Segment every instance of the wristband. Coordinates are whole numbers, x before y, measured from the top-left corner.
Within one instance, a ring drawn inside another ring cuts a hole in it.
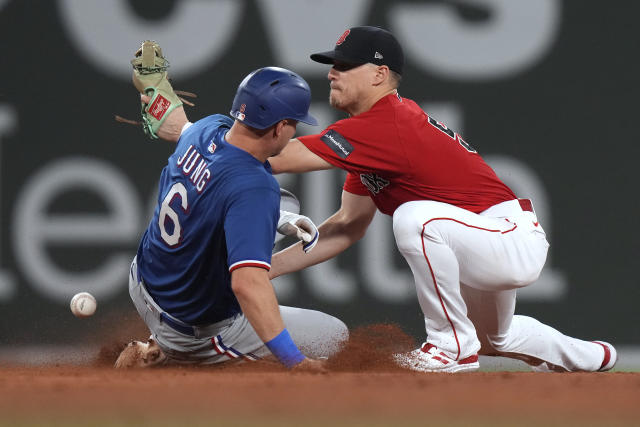
[[[303,361],[305,357],[299,350],[293,341],[286,327],[281,333],[265,344],[281,363],[288,368],[291,368]]]

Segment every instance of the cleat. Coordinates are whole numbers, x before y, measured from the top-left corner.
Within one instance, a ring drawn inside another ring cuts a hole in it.
[[[397,364],[402,367],[421,372],[440,372],[445,373],[468,372],[475,371],[479,369],[478,355],[476,354],[460,360],[454,360],[432,344],[424,343],[422,347],[407,353],[395,354],[394,359]]]

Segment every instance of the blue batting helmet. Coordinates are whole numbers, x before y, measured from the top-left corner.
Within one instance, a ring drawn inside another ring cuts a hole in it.
[[[237,90],[230,113],[235,119],[247,125],[257,129],[265,129],[284,119],[290,119],[303,122],[312,125],[317,125],[317,120],[308,113],[311,97],[311,91],[306,81],[297,74],[287,69],[276,67],[265,67],[254,71],[244,78]]]

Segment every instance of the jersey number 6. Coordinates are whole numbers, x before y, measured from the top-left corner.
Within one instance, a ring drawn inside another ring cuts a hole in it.
[[[180,198],[182,210],[186,213],[188,212],[187,190],[182,183],[175,183],[170,189],[163,201],[160,208],[158,223],[162,238],[167,245],[171,247],[174,247],[180,244],[182,237],[182,229],[177,212],[172,209],[170,205],[175,198]],[[167,220],[171,221],[173,224],[173,230],[171,234],[167,231],[165,227]]]

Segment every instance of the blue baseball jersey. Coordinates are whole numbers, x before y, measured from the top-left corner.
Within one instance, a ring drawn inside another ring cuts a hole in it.
[[[160,307],[173,316],[191,325],[210,324],[230,317],[242,311],[231,288],[231,272],[240,267],[251,266],[269,269],[279,213],[280,191],[268,162],[262,163],[247,152],[226,142],[224,137],[234,122],[231,118],[221,115],[212,115],[197,122],[183,132],[161,175],[159,186],[158,201],[153,218],[143,236],[137,252],[138,270],[149,293]]]

